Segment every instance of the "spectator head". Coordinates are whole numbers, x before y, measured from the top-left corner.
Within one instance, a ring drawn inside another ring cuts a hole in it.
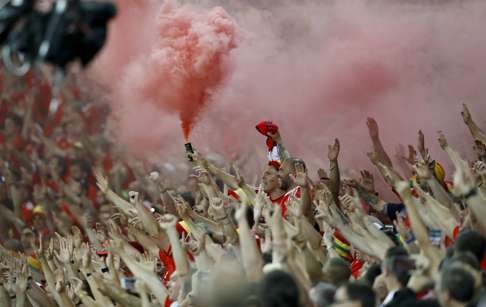
[[[473,230],[465,230],[460,233],[457,238],[454,245],[454,249],[455,253],[467,252],[471,252],[477,259],[480,263],[482,261],[486,248],[486,241],[484,237],[478,232]]]
[[[5,119],[4,124],[4,128],[5,134],[10,136],[14,134],[19,132],[22,126],[22,118],[15,114],[9,114],[7,118]]]
[[[278,170],[273,166],[269,165],[265,171],[262,178],[262,182],[263,190],[267,193],[280,189],[282,185],[282,180]]]
[[[407,300],[396,305],[398,307],[440,307],[440,305],[438,301],[437,300],[429,299],[424,300],[410,299],[411,300]]]
[[[290,274],[280,270],[275,270],[265,275],[262,281],[261,288],[261,300],[264,307],[294,307],[299,306],[299,290],[296,282]]]
[[[315,307],[326,307],[331,306],[334,301],[335,291],[336,293],[336,287],[333,285],[326,283],[320,282],[310,290],[309,295],[310,298]]]
[[[373,285],[376,278],[382,273],[381,266],[378,264],[374,264],[369,267],[365,273],[361,281],[371,286]]]
[[[467,265],[472,269],[477,271],[481,271],[480,263],[476,257],[475,255],[470,252],[459,252],[461,253],[457,253],[451,258],[446,262],[446,265],[451,265],[458,264]]]
[[[482,283],[482,271],[479,262],[473,254],[469,252],[460,252],[462,253],[457,253],[451,258],[444,263],[443,269],[450,266],[454,266],[462,268],[468,272],[472,275],[475,281],[475,288],[479,288]]]
[[[70,167],[70,170],[72,178],[76,180],[80,180],[84,178],[87,174],[89,171],[89,164],[85,161],[81,159],[78,159],[73,161]]]
[[[455,265],[451,265],[443,270],[441,273],[440,280],[437,291],[440,304],[444,307],[455,306],[464,306],[473,299],[475,292],[475,282],[473,277],[467,270]]]
[[[324,275],[327,281],[337,287],[349,281],[352,272],[351,271],[350,264],[346,261],[341,258],[337,257],[333,257],[328,260],[324,267]]]
[[[335,298],[335,303],[331,306],[340,307],[373,307],[377,306],[377,302],[375,294],[372,288],[364,284],[360,283],[353,282],[344,285],[339,288],[336,293]]]
[[[400,246],[395,246],[387,250],[383,264],[382,268],[388,288],[392,284],[398,284],[400,288],[406,287],[411,275],[411,272],[414,268],[414,264],[412,258],[411,260],[406,249]]]

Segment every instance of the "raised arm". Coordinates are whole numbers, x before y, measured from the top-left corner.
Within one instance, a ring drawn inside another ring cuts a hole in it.
[[[466,124],[469,129],[471,134],[475,140],[479,140],[480,141],[484,144],[486,144],[486,135],[473,120],[469,110],[465,103],[464,105],[463,103],[463,109],[461,113],[462,116],[465,124]]]
[[[172,248],[173,256],[175,263],[177,272],[179,277],[184,279],[190,277],[189,264],[187,260],[186,253],[181,244],[179,240],[179,235],[176,229],[177,219],[175,216],[168,214],[160,217],[159,222],[161,228],[165,230],[169,239]]]
[[[243,267],[244,267],[249,281],[254,282],[258,282],[261,278],[263,274],[262,268],[263,264],[262,258],[257,246],[255,238],[251,233],[246,217],[248,208],[246,205],[242,205],[236,212],[235,217],[238,223],[239,228],[239,232],[238,232],[240,244],[240,248],[242,255]]]
[[[401,181],[396,184],[395,189],[400,195],[406,207],[408,216],[410,220],[411,228],[420,247],[431,263],[432,272],[436,272],[438,268],[443,255],[442,255],[440,250],[433,246],[429,240],[428,231],[423,221],[420,216],[416,207],[417,205],[411,194],[410,186],[406,181]]]
[[[333,198],[336,204],[339,204],[339,200],[340,184],[341,183],[339,166],[338,162],[338,158],[340,150],[340,141],[336,138],[333,145],[329,145],[328,150],[328,157],[330,164],[330,181],[329,188],[333,194]]]
[[[94,171],[95,176],[97,181],[97,186],[106,197],[110,201],[124,214],[129,217],[135,216],[137,212],[133,207],[132,204],[121,197],[112,190],[109,187],[107,179],[98,171]]]
[[[393,167],[392,162],[390,158],[386,152],[382,143],[379,136],[379,128],[377,122],[371,117],[367,119],[367,124],[370,137],[372,142],[373,148],[373,150],[376,154],[379,162],[380,162],[384,164],[389,167]]]

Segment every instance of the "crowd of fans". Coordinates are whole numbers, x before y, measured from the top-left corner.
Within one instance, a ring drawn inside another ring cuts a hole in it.
[[[370,117],[367,122],[372,148],[367,156],[399,201],[389,202],[377,192],[372,170],[362,170],[359,178],[341,178],[339,162],[340,143],[337,139],[328,149],[329,168],[312,172],[286,149],[277,125],[265,121],[256,127],[267,139],[269,161],[258,186],[251,186],[241,175],[237,165],[211,161],[202,153],[188,153],[187,163],[194,170],[182,184],[171,182],[162,170],[128,157],[117,145],[106,126],[108,110],[80,89],[79,80],[69,79],[58,101],[49,97],[49,86],[33,77],[18,83],[3,77],[0,112],[0,199],[1,236],[0,257],[0,306],[86,306],[90,307],[131,306],[286,307],[323,306],[486,306],[486,257],[486,134],[475,124],[467,107],[463,108],[462,119],[471,132],[475,161],[466,161],[456,149],[450,147],[442,132],[438,137],[440,146],[447,154],[455,168],[448,179],[442,166],[430,156],[423,135],[419,132],[417,146],[409,146],[408,169],[399,173],[381,144],[377,122]]]

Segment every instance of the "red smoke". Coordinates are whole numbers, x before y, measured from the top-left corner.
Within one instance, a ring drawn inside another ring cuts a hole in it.
[[[236,46],[235,39],[236,29],[235,24],[222,8],[215,8],[209,11],[198,12],[187,7],[179,8],[174,6],[170,3],[166,3],[160,10],[155,23],[150,24],[156,28],[156,33],[150,46],[145,52],[139,52],[133,60],[127,58],[128,63],[124,67],[121,80],[114,84],[114,98],[116,102],[116,116],[123,133],[131,134],[138,146],[150,146],[155,149],[160,142],[155,142],[146,136],[151,132],[141,130],[133,134],[133,121],[144,121],[145,116],[140,117],[146,109],[162,112],[175,113],[179,115],[184,136],[187,140],[196,118],[200,111],[209,100],[212,92],[221,84],[226,73],[224,61],[229,52]],[[159,121],[165,120],[160,116]]]
[[[443,129],[449,138],[452,146],[468,149],[471,140],[460,116],[461,101],[468,102],[481,127],[485,128],[486,101],[486,41],[483,33],[486,26],[486,2],[481,0],[456,1],[372,0],[341,1],[321,0],[250,0],[185,0],[208,6],[181,9],[170,7],[156,20],[149,15],[133,25],[135,31],[126,33],[116,32],[128,45],[132,40],[150,48],[127,57],[118,68],[99,66],[105,71],[121,71],[111,82],[116,119],[114,127],[120,141],[130,150],[158,155],[158,161],[174,160],[172,153],[182,158],[179,122],[175,113],[189,119],[200,118],[190,138],[202,152],[236,153],[250,157],[243,170],[259,172],[265,161],[264,139],[252,129],[261,119],[278,122],[290,153],[304,159],[312,170],[326,165],[326,147],[336,137],[340,138],[343,150],[340,158],[343,170],[371,167],[364,153],[371,148],[365,124],[367,116],[374,116],[380,125],[385,146],[392,154],[398,143],[415,144],[417,129],[423,129],[433,155],[442,162],[447,161],[436,144],[436,130]],[[189,25],[204,42],[203,49],[194,48],[184,31]],[[187,49],[192,51],[187,58],[204,58],[202,70],[183,65]],[[221,9],[209,10],[215,5],[222,5],[237,22],[240,38],[235,49],[234,24]],[[117,59],[123,50],[108,43],[105,53]],[[208,80],[202,78],[213,60],[218,64]],[[154,33],[150,40],[131,39],[133,34]],[[200,103],[209,94],[211,103],[202,108]],[[161,33],[173,37],[166,42]],[[224,29],[218,35],[215,29]],[[193,73],[183,74],[184,69]]]
[[[158,30],[159,39],[145,65],[147,72],[155,70],[155,74],[150,74],[150,79],[145,79],[142,91],[147,99],[154,99],[162,108],[177,111],[180,115],[184,136],[187,140],[195,119],[201,109],[208,100],[212,90],[220,84],[224,77],[223,59],[235,45],[235,24],[222,8],[216,8],[207,13],[199,13],[186,9],[176,9],[169,4],[164,7],[159,17]]]

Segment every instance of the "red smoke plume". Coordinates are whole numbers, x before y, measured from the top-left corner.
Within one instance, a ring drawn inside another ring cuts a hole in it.
[[[116,77],[111,79],[116,133],[127,149],[160,154],[158,161],[174,160],[171,154],[176,154],[183,159],[179,123],[175,112],[190,119],[200,117],[191,138],[200,151],[249,153],[257,162],[248,161],[243,170],[260,171],[265,161],[264,139],[252,128],[260,120],[271,120],[278,123],[290,152],[306,161],[310,169],[326,165],[326,147],[336,137],[340,138],[343,149],[340,158],[343,170],[370,167],[365,154],[371,147],[365,124],[367,116],[374,116],[380,125],[385,146],[392,154],[398,143],[416,144],[416,130],[423,129],[435,159],[446,161],[435,141],[437,130],[443,129],[453,147],[470,148],[471,140],[460,116],[461,102],[467,101],[480,126],[485,127],[486,101],[486,41],[483,33],[486,26],[486,2],[481,0],[454,1],[378,0],[337,1],[329,0],[192,0],[198,3],[199,7],[181,9],[172,7],[161,13],[158,20],[151,17],[151,10],[129,33],[117,32],[128,45],[133,41],[149,48],[125,58],[118,67],[99,66],[106,72],[122,70]],[[189,23],[204,40],[204,48],[194,50],[183,30]],[[234,49],[234,25],[230,18],[219,9],[207,14],[214,5],[222,5],[237,22],[241,39]],[[187,58],[204,58],[201,71],[184,65],[186,47],[193,51]],[[107,56],[119,58],[124,49],[116,48],[110,42],[105,51]],[[213,59],[219,66],[204,85],[202,78]],[[201,98],[209,94],[211,102],[201,109]],[[154,35],[141,42],[133,33]],[[160,32],[163,25],[173,27],[172,32]],[[165,41],[161,33],[180,40]],[[206,48],[223,52],[203,52]],[[192,75],[181,73],[181,66]],[[187,93],[186,83],[192,90]],[[220,34],[214,29],[224,29]]]
[[[224,61],[229,52],[236,46],[236,30],[235,23],[223,9],[218,7],[208,11],[199,12],[186,7],[178,8],[168,2],[162,6],[155,22],[150,24],[155,27],[156,32],[149,47],[142,52],[138,52],[134,58],[126,57],[127,63],[121,73],[121,79],[113,84],[113,92],[115,103],[115,114],[123,133],[132,134],[139,148],[143,146],[143,150],[147,150],[146,145],[155,148],[160,144],[146,137],[150,132],[140,130],[133,135],[133,121],[144,121],[145,116],[140,117],[147,109],[160,113],[166,112],[179,114],[184,136],[187,141],[196,118],[200,111],[209,100],[212,92],[222,83],[226,72]],[[159,121],[165,120],[160,116]],[[149,28],[149,32],[154,30]]]

